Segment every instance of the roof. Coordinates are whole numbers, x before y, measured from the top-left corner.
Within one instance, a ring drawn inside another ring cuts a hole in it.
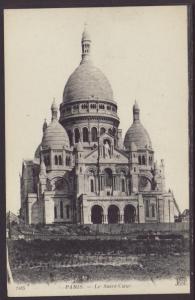
[[[69,102],[77,100],[86,100],[84,101],[93,100],[106,100],[111,101],[115,103],[113,99],[113,92],[110,84],[108,80],[101,70],[93,65],[93,64],[89,59],[80,64],[76,69],[70,76],[65,86],[63,96],[63,102]]]
[[[133,122],[133,123],[126,133],[124,141],[124,144],[127,149],[130,149],[131,145],[131,143],[134,143],[139,151],[139,149],[145,149],[146,147],[152,149],[152,144],[148,133],[139,120],[137,120]]]
[[[46,148],[51,147],[49,148],[56,147],[60,148],[64,147],[68,147],[69,149],[70,145],[69,138],[66,131],[63,127],[58,121],[57,119],[53,119],[44,132],[42,141],[41,146],[42,144],[43,149]]]

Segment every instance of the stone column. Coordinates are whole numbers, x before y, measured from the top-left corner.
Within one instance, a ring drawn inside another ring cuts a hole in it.
[[[100,176],[102,177],[102,190],[104,190],[105,185],[104,182],[104,178],[105,180],[104,175]]]
[[[80,140],[83,144],[83,132],[82,128],[79,128],[80,136]]]
[[[72,131],[72,140],[73,146],[75,144],[75,140],[74,129]]]
[[[125,223],[124,222],[124,214],[122,212],[121,217],[121,224]]]
[[[129,194],[128,191],[128,179],[125,175],[125,186],[126,190],[125,191],[127,195]]]
[[[83,204],[81,201],[80,208],[80,223],[83,224],[84,223],[83,214]]]
[[[118,190],[116,188],[116,174],[113,174],[113,191],[114,191]]]
[[[51,149],[50,151],[50,167],[52,170],[53,166],[53,154]]]
[[[104,214],[104,224],[108,224],[108,219],[107,214]]]
[[[52,193],[47,196],[45,196],[44,203],[44,210],[45,224],[52,224],[54,221],[54,202],[52,197],[53,195],[53,193]]]
[[[91,142],[91,127],[89,123],[88,128],[88,138],[90,144]]]
[[[65,162],[66,157],[65,150],[63,147],[62,159],[63,163],[63,166],[66,165],[66,160]]]

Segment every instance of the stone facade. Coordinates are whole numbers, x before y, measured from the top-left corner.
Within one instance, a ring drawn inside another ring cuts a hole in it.
[[[113,98],[113,93],[109,82],[103,73],[94,66],[90,56],[91,39],[86,27],[82,36],[82,59],[80,64],[67,81],[63,95],[63,101],[60,106],[60,117],[58,122],[58,108],[54,102],[51,107],[52,115],[51,123],[47,125],[46,120],[43,125],[43,138],[35,153],[34,160],[23,162],[21,181],[21,215],[27,224],[77,223],[81,224],[120,223],[169,223],[174,222],[174,216],[179,212],[177,204],[171,191],[167,191],[165,187],[164,168],[164,163],[162,159],[159,166],[154,160],[154,153],[149,135],[140,120],[140,110],[136,102],[133,106],[133,122],[126,134],[123,143],[122,136],[122,131],[119,127],[120,120],[117,114],[117,103]]]

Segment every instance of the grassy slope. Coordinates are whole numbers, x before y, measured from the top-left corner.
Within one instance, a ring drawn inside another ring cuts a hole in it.
[[[189,255],[182,251],[188,246],[182,242],[164,241],[160,242],[156,241],[145,242],[141,241],[136,242],[126,241],[54,241],[35,241],[27,242],[22,240],[14,241],[9,240],[8,243],[10,263],[14,279],[19,282],[36,282],[58,280],[80,280],[81,276],[86,275],[88,280],[109,279],[138,279],[142,280],[149,279],[165,278],[182,275],[187,276],[189,273]],[[116,261],[118,256],[124,256],[135,255],[138,259],[136,264],[119,266],[111,264],[101,266],[97,260],[97,265],[93,265],[79,266],[79,263],[84,261],[87,262],[87,257],[91,258],[91,255],[97,255],[101,256],[101,254],[115,256]],[[74,267],[65,267],[62,265],[72,264],[76,263],[78,266]],[[81,258],[78,262],[78,253]],[[84,258],[82,261],[82,255]]]

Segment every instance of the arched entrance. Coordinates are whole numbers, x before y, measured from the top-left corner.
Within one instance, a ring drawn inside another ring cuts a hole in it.
[[[114,224],[119,223],[119,214],[120,216],[119,208],[115,205],[110,205],[108,209],[108,223],[110,224]]]
[[[133,223],[135,222],[136,210],[134,206],[129,204],[130,205],[126,205],[124,209],[124,223]]]
[[[91,210],[91,222],[94,224],[102,224],[103,214],[103,209],[102,207],[98,205],[94,205]]]
[[[112,170],[108,168],[107,167],[104,171],[105,175],[105,186],[108,187],[112,187]]]

